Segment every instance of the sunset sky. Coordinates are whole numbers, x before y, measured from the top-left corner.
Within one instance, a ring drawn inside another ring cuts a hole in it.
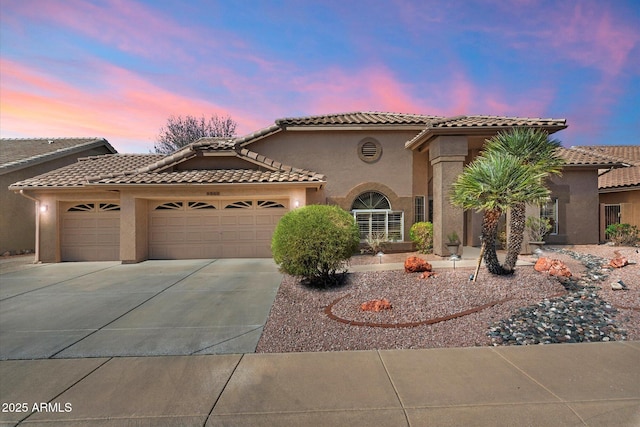
[[[160,1],[0,0],[0,128],[2,137],[104,136],[120,152],[150,152],[160,129],[171,115],[228,115],[238,122],[239,136],[270,125],[278,118],[355,111],[383,111],[440,115],[492,115],[567,118],[569,128],[555,135],[565,145],[640,144],[640,0],[513,0],[369,0],[302,1],[288,0]]]

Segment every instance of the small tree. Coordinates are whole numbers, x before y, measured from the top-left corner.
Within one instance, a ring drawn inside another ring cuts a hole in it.
[[[310,205],[292,211],[283,216],[278,223],[274,232],[271,246],[274,259],[284,273],[302,277],[314,284],[328,285],[337,283],[339,279],[338,275],[344,272],[350,258],[358,249],[360,241],[360,236],[358,228],[352,215],[337,206],[321,205]]]
[[[203,137],[233,137],[236,132],[237,123],[229,117],[221,117],[215,114],[207,120],[204,116],[198,118],[190,115],[184,116],[170,116],[165,127],[161,128],[160,133],[154,146],[155,153],[169,154]]]

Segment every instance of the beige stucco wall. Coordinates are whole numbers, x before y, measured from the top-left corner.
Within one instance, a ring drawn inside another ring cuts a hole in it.
[[[601,193],[599,196],[600,203],[605,204],[621,204],[621,215],[620,219],[621,223],[626,223],[640,227],[640,190],[634,190],[632,191],[623,191],[611,193]]]
[[[546,239],[546,243],[557,244],[597,244],[599,240],[599,211],[597,170],[592,169],[588,170],[570,167],[565,168],[561,177],[553,177],[549,184],[553,197],[558,197],[558,213],[559,231],[557,235],[549,235]]]
[[[101,147],[76,153],[12,172],[0,176],[0,253],[35,249],[35,202],[8,190],[9,185],[76,162],[78,158],[109,153],[106,147]]]
[[[404,148],[405,142],[415,136],[420,130],[342,130],[330,131],[316,130],[312,131],[291,131],[281,132],[263,140],[251,144],[247,148],[285,164],[314,171],[326,175],[327,183],[322,192],[316,192],[310,199],[310,203],[334,203],[349,211],[355,198],[362,193],[368,191],[380,191],[388,197],[393,210],[405,211],[404,226],[405,241],[409,239],[408,231],[413,221],[413,198],[414,194],[427,195],[427,154],[413,152]],[[368,163],[358,157],[358,144],[365,139],[371,138],[378,142],[382,148],[382,154],[376,162]]]

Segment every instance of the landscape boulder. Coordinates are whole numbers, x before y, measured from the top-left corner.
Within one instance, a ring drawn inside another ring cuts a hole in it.
[[[539,258],[534,267],[535,270],[539,272],[548,272],[548,274],[553,276],[568,277],[572,276],[570,269],[562,261],[555,259],[551,259],[544,257]]]
[[[628,260],[626,257],[622,256],[620,252],[618,251],[614,251],[615,257],[610,261],[609,266],[613,267],[614,268],[621,268],[629,264]]]
[[[428,272],[432,270],[432,266],[426,261],[418,257],[413,256],[406,258],[404,265],[405,272],[409,273],[418,272]]]

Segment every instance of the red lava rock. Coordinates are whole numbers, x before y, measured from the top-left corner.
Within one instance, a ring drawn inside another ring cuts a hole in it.
[[[562,261],[555,259],[551,259],[544,257],[539,258],[534,267],[535,270],[539,272],[547,272],[553,276],[572,277],[572,274],[569,268]]]
[[[426,279],[432,277],[437,277],[437,275],[435,272],[431,271],[424,271],[420,277],[420,279]]]
[[[382,298],[384,299],[372,300],[361,304],[361,310],[366,311],[373,311],[378,312],[384,310],[393,309],[391,304],[386,298]]]
[[[621,255],[619,251],[614,251],[615,257],[610,261],[609,266],[613,267],[614,268],[621,268],[629,264],[627,258]]]
[[[544,257],[540,257],[537,261],[534,267],[535,270],[539,272],[544,272],[548,271],[551,266],[551,259]]]
[[[406,258],[404,265],[405,272],[409,273],[416,272],[429,272],[432,270],[432,266],[426,261],[418,257],[413,256]]]

